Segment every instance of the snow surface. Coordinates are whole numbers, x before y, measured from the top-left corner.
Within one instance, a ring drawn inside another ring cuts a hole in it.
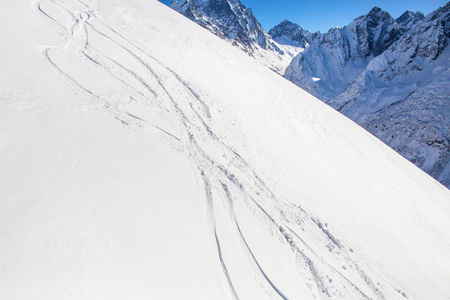
[[[15,1],[5,0],[0,14],[3,24],[0,30],[0,228],[0,293],[3,299],[324,299],[447,299],[450,294],[450,191],[345,117],[228,44],[154,0]]]

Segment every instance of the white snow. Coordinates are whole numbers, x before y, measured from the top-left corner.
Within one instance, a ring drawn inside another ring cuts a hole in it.
[[[6,0],[0,13],[3,24],[0,28],[0,271],[0,292],[2,299],[328,299],[445,299],[450,293],[450,191],[343,116],[241,52],[155,0],[82,1],[40,0],[33,2]]]

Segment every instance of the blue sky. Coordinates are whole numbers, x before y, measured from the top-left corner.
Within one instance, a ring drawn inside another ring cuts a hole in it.
[[[265,30],[267,31],[285,19],[289,20],[300,25],[305,29],[312,31],[318,31],[325,32],[329,29],[335,26],[345,26],[358,16],[368,13],[372,7],[377,6],[387,11],[395,18],[399,17],[405,10],[420,11],[426,15],[437,8],[444,5],[448,2],[444,0],[337,0],[335,1],[325,0],[240,0],[248,8],[252,8],[254,14]],[[160,0],[164,3],[169,4],[172,0]]]

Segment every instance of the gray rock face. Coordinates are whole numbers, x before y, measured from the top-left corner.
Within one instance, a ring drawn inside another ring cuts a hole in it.
[[[423,13],[419,12],[413,12],[408,10],[404,13],[398,18],[396,20],[397,23],[403,32],[407,31],[413,27],[416,23],[422,21],[425,17]]]
[[[450,157],[449,152],[450,104],[450,78],[448,71],[450,64],[450,51],[448,45],[450,34],[450,3],[424,17],[421,13],[406,12],[396,20],[376,7],[366,15],[358,18],[342,29],[334,28],[317,40],[306,50],[294,59],[286,72],[285,77],[314,94],[327,103],[361,125],[432,176],[450,188]]]
[[[370,55],[377,56],[387,49],[394,42],[400,38],[400,28],[393,18],[386,12],[375,6],[367,15],[358,18],[354,21],[356,30],[356,36],[358,43],[362,46],[360,49],[360,55],[367,59]]]

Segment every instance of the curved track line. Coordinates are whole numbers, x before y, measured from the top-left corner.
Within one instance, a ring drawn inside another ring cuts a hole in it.
[[[213,205],[212,189],[209,180],[206,176],[204,171],[200,170],[201,175],[203,179],[204,186],[207,203],[207,215],[214,234],[219,260],[222,267],[223,274],[225,275],[230,291],[234,298],[234,299],[238,300],[238,297],[230,276],[226,265],[223,258],[220,243],[217,234],[215,221]]]

